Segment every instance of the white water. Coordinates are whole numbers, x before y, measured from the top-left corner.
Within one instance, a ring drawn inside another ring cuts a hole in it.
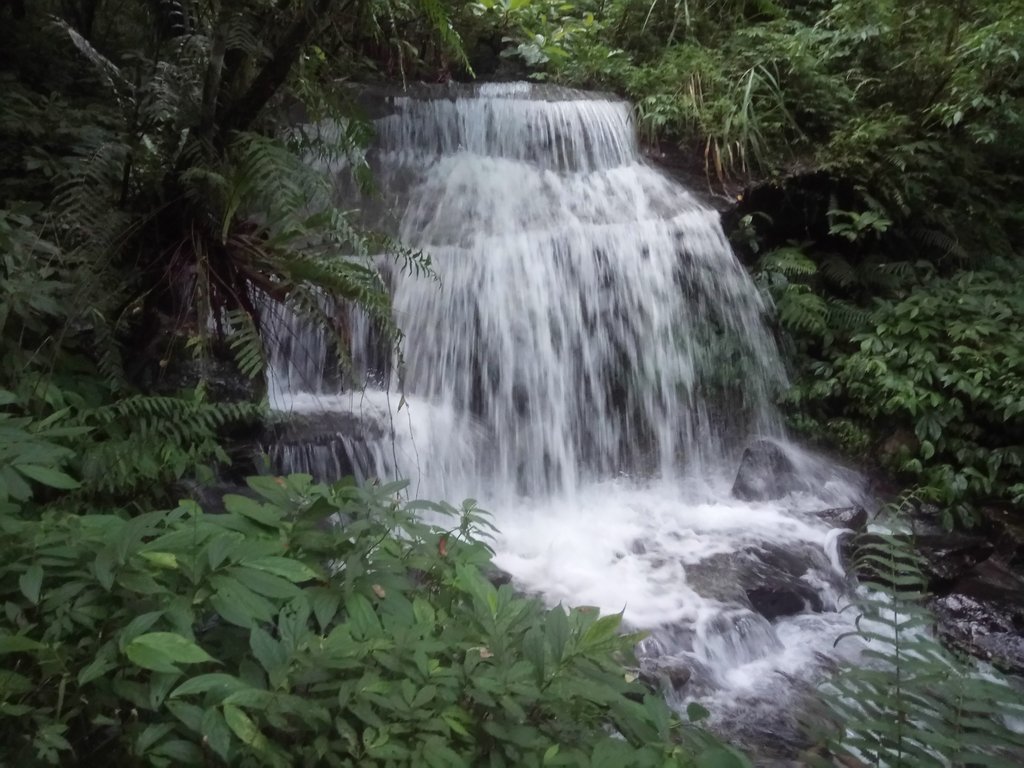
[[[378,429],[380,437],[340,433],[336,448],[278,445],[275,458],[283,469],[330,476],[341,470],[345,452],[361,479],[395,475],[411,479],[413,496],[457,501],[471,495],[495,515],[497,565],[512,574],[518,586],[550,601],[623,612],[628,625],[653,631],[642,652],[653,662],[685,665],[696,672],[684,695],[710,697],[724,723],[759,700],[777,715],[795,681],[809,680],[850,618],[835,613],[845,588],[836,564],[836,535],[809,512],[856,501],[856,482],[820,460],[787,446],[810,489],[773,502],[747,503],[731,497],[730,488],[744,444],[757,435],[785,441],[771,399],[784,377],[757,290],[730,250],[715,213],[641,158],[626,102],[517,84],[435,91],[392,99],[391,114],[377,121],[378,141],[370,157],[401,242],[429,253],[441,282],[391,272],[395,317],[405,333],[402,386],[379,365],[362,371],[369,388],[343,393],[323,379],[326,339],[285,318],[276,320],[282,342],[274,351],[271,387],[278,409],[315,414],[345,414]],[[804,580],[824,608],[771,622],[751,611],[742,594],[694,576],[718,555],[742,559],[759,550],[806,553]],[[356,318],[353,360],[374,360],[374,342],[365,319]]]

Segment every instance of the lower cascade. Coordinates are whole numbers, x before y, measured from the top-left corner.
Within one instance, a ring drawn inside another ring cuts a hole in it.
[[[271,399],[292,425],[269,450],[278,471],[308,472],[326,481],[352,472],[361,480],[396,477],[411,480],[409,495],[456,502],[471,496],[494,515],[496,563],[522,589],[555,604],[594,605],[650,633],[639,649],[644,673],[666,682],[672,704],[701,700],[722,730],[742,739],[786,738],[790,705],[838,654],[832,643],[854,620],[840,610],[850,587],[838,562],[836,516],[816,513],[862,503],[857,477],[788,443],[771,400],[786,380],[757,289],[728,246],[716,213],[641,157],[628,103],[594,95],[526,84],[420,88],[377,104],[377,141],[367,156],[384,199],[361,199],[339,180],[342,203],[431,258],[437,280],[389,268],[395,320],[405,334],[401,359],[389,360],[367,318],[351,317],[351,356],[362,382],[346,388],[327,375],[328,341],[292,317],[272,317]]]

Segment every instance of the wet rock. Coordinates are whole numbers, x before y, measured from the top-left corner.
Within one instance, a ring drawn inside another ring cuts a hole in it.
[[[637,539],[632,541],[629,547],[630,552],[635,555],[643,555],[647,553],[647,547],[643,540]]]
[[[866,527],[868,519],[868,512],[861,506],[846,507],[826,509],[813,512],[813,516],[825,522],[834,528],[852,530],[857,532],[861,531]]]
[[[662,691],[668,689],[678,692],[687,685],[693,675],[691,667],[687,662],[674,658],[650,660],[643,661],[639,670],[639,677],[647,686],[656,691]]]
[[[799,590],[788,587],[782,588],[757,587],[746,591],[747,597],[754,611],[771,621],[783,616],[795,615],[811,607],[811,600],[806,600]],[[821,610],[820,599],[816,610]]]
[[[319,481],[331,482],[350,476],[362,481],[373,464],[368,446],[382,437],[384,428],[370,418],[361,418],[353,413],[326,412],[293,414],[267,424],[260,439],[259,451],[269,457],[271,471],[278,474],[299,473],[310,474]]]
[[[778,444],[767,440],[760,440],[755,442],[744,451],[732,490],[732,496],[745,501],[766,501],[780,498],[802,486],[798,478],[795,465]]]
[[[484,575],[491,584],[497,588],[506,585],[512,584],[513,578],[511,574],[490,563],[484,570]]]
[[[1024,579],[1001,562],[989,559],[973,568],[953,586],[949,593],[934,600],[932,606],[936,619],[936,631],[939,637],[954,647],[991,662],[996,667],[1013,674],[1024,674]]]
[[[830,578],[830,567],[820,549],[809,545],[787,549],[777,545],[764,545],[760,547],[749,547],[737,553],[719,554],[687,567],[687,579],[691,587],[702,596],[748,607],[770,621],[807,611],[820,612],[824,609],[824,602],[818,590],[806,577],[811,569]]]
[[[878,448],[880,456],[886,461],[893,462],[916,455],[921,447],[919,441],[913,430],[903,429],[898,429],[882,442]]]
[[[950,584],[967,575],[973,569],[991,556],[996,548],[993,542],[984,537],[955,533],[939,533],[927,535],[917,535],[914,539],[915,548],[925,559],[924,569],[929,581],[929,589],[934,592],[945,592]]]

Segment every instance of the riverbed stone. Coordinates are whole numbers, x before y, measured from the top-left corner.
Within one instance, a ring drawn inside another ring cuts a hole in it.
[[[812,513],[814,517],[826,523],[832,528],[852,530],[859,533],[866,527],[868,520],[868,514],[865,508],[858,505],[853,506],[818,510]]]
[[[1024,579],[999,560],[991,558],[974,567],[953,586],[948,593],[933,600],[932,607],[936,617],[936,632],[947,644],[990,662],[999,669],[1012,674],[1024,674]]]
[[[777,499],[802,487],[799,481],[795,465],[779,444],[768,440],[758,440],[751,444],[743,453],[732,490],[732,496],[745,501],[765,501]]]
[[[929,581],[929,590],[940,593],[945,591],[955,582],[968,576],[974,568],[989,559],[995,550],[995,544],[986,537],[959,533],[942,532],[934,534],[916,535],[914,539],[915,548],[925,558],[924,569]]]
[[[820,612],[825,608],[820,593],[805,577],[811,566],[822,573],[828,573],[828,566],[820,549],[812,546],[784,547],[780,545],[766,544],[760,546],[750,546],[738,552],[717,554],[698,563],[687,565],[687,580],[691,587],[702,596],[748,607],[770,621],[807,611]]]

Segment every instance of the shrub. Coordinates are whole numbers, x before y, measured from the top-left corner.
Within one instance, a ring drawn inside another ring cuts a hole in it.
[[[989,503],[1020,503],[1024,498],[1024,433],[1021,426],[1024,406],[1024,301],[1012,278],[998,271],[975,271],[930,280],[900,300],[876,300],[875,307],[851,342],[827,346],[821,359],[810,366],[811,378],[793,393],[793,399],[825,413],[850,417],[869,427],[878,444],[900,432],[906,437],[887,451],[890,465],[924,487],[931,500],[941,502],[950,524],[953,509],[969,519],[972,506]]]
[[[250,478],[251,496],[227,495],[224,514],[209,514],[187,500],[174,509],[128,517],[114,513],[73,514],[10,501],[0,506],[0,590],[4,600],[0,637],[5,670],[0,676],[0,762],[7,764],[228,765],[445,766],[744,766],[747,761],[694,728],[677,723],[664,702],[644,688],[626,668],[636,636],[620,635],[620,615],[599,617],[597,611],[550,609],[484,577],[490,551],[475,537],[488,523],[471,502],[458,511],[450,506],[395,501],[401,484],[360,489],[350,484],[317,485],[307,476]],[[455,521],[447,530],[416,521],[414,511]]]

